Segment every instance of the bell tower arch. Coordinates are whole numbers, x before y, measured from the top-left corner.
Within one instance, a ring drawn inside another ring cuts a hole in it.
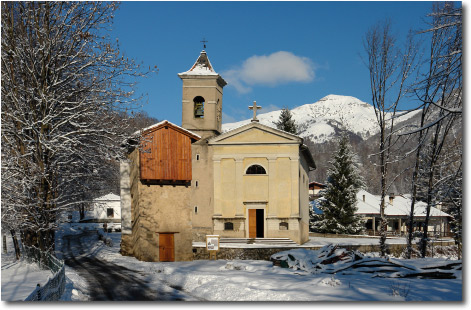
[[[191,69],[178,75],[182,80],[183,84],[182,107],[182,127],[191,131],[199,135],[203,138],[220,134],[222,125],[222,105],[223,87],[228,84],[219,74],[215,72],[204,49],[194,64]]]

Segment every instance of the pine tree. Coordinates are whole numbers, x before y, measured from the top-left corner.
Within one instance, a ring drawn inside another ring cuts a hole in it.
[[[292,115],[289,109],[285,107],[285,108],[282,109],[278,122],[275,123],[278,129],[297,135],[297,128],[295,123],[293,119],[292,120]]]
[[[340,137],[338,149],[332,161],[330,162],[331,166],[328,172],[327,186],[324,196],[320,201],[319,208],[323,213],[314,215],[314,230],[323,233],[354,234],[358,234],[362,232],[364,228],[364,224],[361,216],[355,215],[357,199],[356,194],[364,185],[363,179],[359,174],[355,159],[356,155],[352,151],[349,146],[349,138],[344,132]]]

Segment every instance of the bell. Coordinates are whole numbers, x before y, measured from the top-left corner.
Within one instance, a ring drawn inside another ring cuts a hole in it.
[[[204,115],[204,111],[203,104],[197,104],[199,103],[195,104],[195,117],[203,117]]]

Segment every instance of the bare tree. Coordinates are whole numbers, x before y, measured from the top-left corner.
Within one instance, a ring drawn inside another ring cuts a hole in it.
[[[380,214],[381,218],[380,235],[380,241],[381,255],[385,257],[386,251],[386,239],[387,221],[385,215],[385,198],[386,192],[390,184],[387,184],[388,170],[392,160],[391,156],[392,152],[392,147],[395,142],[393,139],[395,118],[398,111],[398,105],[408,89],[406,83],[412,74],[416,67],[417,46],[410,32],[404,49],[400,49],[397,45],[396,38],[392,35],[390,22],[380,23],[369,29],[364,39],[364,46],[367,57],[366,64],[369,71],[372,96],[372,104],[375,110],[376,118],[379,129],[379,146],[378,150],[381,185],[381,193]]]
[[[430,54],[428,58],[428,65],[420,82],[416,86],[415,92],[421,103],[420,107],[422,111],[420,126],[411,132],[403,133],[405,135],[415,134],[417,138],[417,145],[412,183],[412,196],[409,220],[408,236],[407,257],[411,257],[414,222],[414,207],[419,190],[426,193],[420,196],[428,204],[421,243],[421,255],[425,257],[428,239],[428,225],[430,217],[430,208],[446,197],[438,194],[438,188],[443,187],[458,170],[451,171],[447,165],[448,177],[437,176],[447,159],[442,160],[441,157],[451,157],[442,153],[449,139],[458,140],[449,137],[450,133],[457,129],[461,131],[462,94],[462,9],[454,7],[453,3],[434,3],[432,12],[429,16],[431,20],[428,30],[421,32],[425,35],[430,35]],[[458,164],[457,169],[461,169],[462,158],[461,153],[462,143],[458,148],[458,157],[452,156]]]
[[[113,2],[2,2],[2,45],[1,53],[2,87],[2,224],[7,223],[20,231],[24,244],[33,244],[45,251],[52,251],[54,247],[54,232],[58,212],[74,208],[89,200],[93,192],[105,186],[110,179],[109,169],[122,154],[119,146],[125,138],[127,123],[118,116],[120,112],[135,108],[138,98],[134,97],[133,89],[135,78],[147,75],[140,67],[120,53],[118,43],[110,40],[109,30],[117,4]]]

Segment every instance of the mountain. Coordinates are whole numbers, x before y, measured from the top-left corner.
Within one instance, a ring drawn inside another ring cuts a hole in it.
[[[313,103],[302,105],[291,110],[294,119],[299,131],[299,135],[304,138],[309,138],[315,143],[322,143],[331,140],[344,124],[347,130],[357,135],[362,139],[365,140],[379,132],[379,131],[373,106],[354,97],[337,95],[329,95]],[[281,110],[256,115],[261,124],[276,128],[275,122],[278,121]],[[223,124],[222,127],[223,131],[228,131],[246,124],[250,122],[250,119],[238,122]],[[421,111],[418,111],[398,117],[396,123],[408,120]]]

